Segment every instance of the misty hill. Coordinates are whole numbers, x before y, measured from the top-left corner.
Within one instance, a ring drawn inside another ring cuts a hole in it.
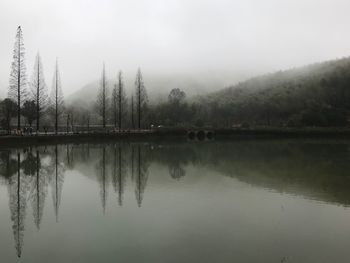
[[[175,88],[179,88],[187,93],[187,97],[195,96],[219,90],[229,83],[233,83],[247,76],[241,73],[234,74],[226,72],[218,74],[188,75],[175,74],[173,75],[150,75],[144,74],[144,79],[150,103],[154,103],[167,100],[168,95],[171,90]],[[88,105],[95,102],[99,87],[99,80],[96,80],[89,83],[77,91],[66,98],[68,104],[74,104],[78,103],[84,105]],[[126,92],[128,96],[134,91],[134,82],[135,80],[133,75],[125,77],[125,84]],[[110,93],[113,86],[114,82],[110,80],[108,84]]]
[[[207,107],[206,114],[207,118],[202,114],[202,118],[209,122],[211,118],[215,119],[218,123],[225,123],[229,124],[246,122],[250,124],[266,125],[335,126],[342,126],[347,124],[350,110],[350,57],[341,59],[334,60],[266,75],[254,78],[249,80],[199,98],[200,104]]]

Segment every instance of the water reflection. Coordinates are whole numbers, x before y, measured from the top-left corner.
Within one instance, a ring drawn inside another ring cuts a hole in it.
[[[60,207],[62,191],[64,179],[64,175],[65,167],[63,162],[59,162],[58,151],[58,147],[56,144],[54,147],[54,166],[50,164],[50,168],[54,167],[54,172],[50,171],[49,174],[53,175],[50,181],[50,183],[52,191],[52,197],[55,214],[56,222],[58,222],[59,207]]]
[[[93,163],[95,179],[99,186],[102,211],[106,213],[108,198],[122,207],[125,188],[129,177],[133,185],[136,203],[140,208],[143,202],[152,164],[160,164],[166,166],[170,177],[177,181],[185,177],[189,166],[201,166],[229,177],[233,177],[246,183],[280,192],[302,195],[309,198],[346,205],[350,204],[350,178],[348,172],[350,167],[349,158],[349,146],[347,142],[335,143],[274,141],[276,142],[211,142],[203,144],[175,143],[160,144],[154,143],[123,143],[101,144],[59,145],[8,149],[0,150],[0,182],[7,186],[13,234],[17,256],[21,256],[23,245],[27,204],[31,205],[33,213],[33,220],[37,229],[41,226],[47,194],[51,192],[53,205],[56,221],[59,222],[59,211],[66,172]],[[110,185],[115,193],[107,193]]]

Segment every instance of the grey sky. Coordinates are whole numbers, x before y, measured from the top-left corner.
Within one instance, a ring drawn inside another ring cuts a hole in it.
[[[47,84],[51,86],[53,68],[56,55],[59,59],[64,91],[70,93],[80,88],[85,84],[95,79],[99,78],[103,61],[105,61],[109,77],[115,77],[119,68],[132,75],[140,65],[145,76],[157,74],[185,73],[198,77],[208,77],[207,72],[214,72],[233,81],[238,73],[254,74],[274,71],[324,60],[342,57],[350,54],[349,12],[350,8],[350,1],[346,0],[155,0],[61,0],[57,1],[51,0],[0,0],[0,89],[7,89],[15,33],[18,25],[23,27],[28,75],[31,74],[36,53],[39,49],[42,56]]]

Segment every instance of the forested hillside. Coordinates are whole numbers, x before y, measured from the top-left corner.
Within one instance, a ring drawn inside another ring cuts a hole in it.
[[[272,74],[257,77],[247,81],[214,93],[199,98],[199,104],[204,109],[200,117],[207,123],[211,123],[218,126],[225,124],[232,125],[245,123],[251,125],[296,126],[344,126],[348,124],[348,118],[350,110],[350,58],[342,58],[344,59],[335,60],[286,71],[282,71]]]

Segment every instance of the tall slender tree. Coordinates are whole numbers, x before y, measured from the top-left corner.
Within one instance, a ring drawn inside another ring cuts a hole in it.
[[[132,129],[135,129],[134,113],[134,97],[132,94],[131,99],[131,125]]]
[[[138,124],[138,129],[141,129],[141,126],[142,112],[146,107],[148,99],[146,90],[143,79],[141,71],[141,69],[139,68],[136,75],[135,85],[136,89],[137,110],[138,120],[137,118]]]
[[[115,130],[117,128],[118,116],[118,89],[117,84],[114,84],[114,86],[112,92],[111,105],[113,122]]]
[[[26,77],[25,54],[25,50],[23,42],[23,36],[21,27],[19,26],[17,30],[16,38],[13,53],[13,61],[11,65],[11,70],[9,88],[8,97],[16,102],[17,102],[17,129],[21,129],[21,107],[25,98],[26,94]]]
[[[43,70],[40,54],[38,53],[36,57],[32,79],[31,84],[31,93],[32,93],[31,99],[35,101],[36,107],[36,127],[37,131],[39,130],[41,118],[45,111],[47,107],[48,103],[48,99],[47,84],[46,86]]]
[[[53,85],[51,90],[50,101],[50,106],[53,117],[54,115],[55,123],[55,132],[57,135],[58,129],[58,127],[59,119],[62,114],[64,110],[64,100],[61,83],[61,79],[57,59],[56,60],[55,69],[53,81]]]
[[[123,122],[124,122],[126,112],[127,102],[127,101],[124,88],[123,75],[122,71],[119,71],[118,76],[118,84],[115,84],[113,89],[112,96],[112,107],[114,124],[114,128],[117,128],[117,122],[118,124],[119,131],[121,131]]]
[[[124,84],[123,80],[122,71],[119,71],[118,76],[118,118],[119,132],[122,128],[122,124],[123,120],[125,117],[127,102],[126,96],[124,88]]]
[[[108,90],[107,83],[105,69],[105,65],[103,62],[103,67],[102,74],[100,82],[100,88],[97,99],[97,108],[99,113],[102,118],[102,123],[104,129],[106,126],[106,121],[107,103],[108,93],[107,88]]]

